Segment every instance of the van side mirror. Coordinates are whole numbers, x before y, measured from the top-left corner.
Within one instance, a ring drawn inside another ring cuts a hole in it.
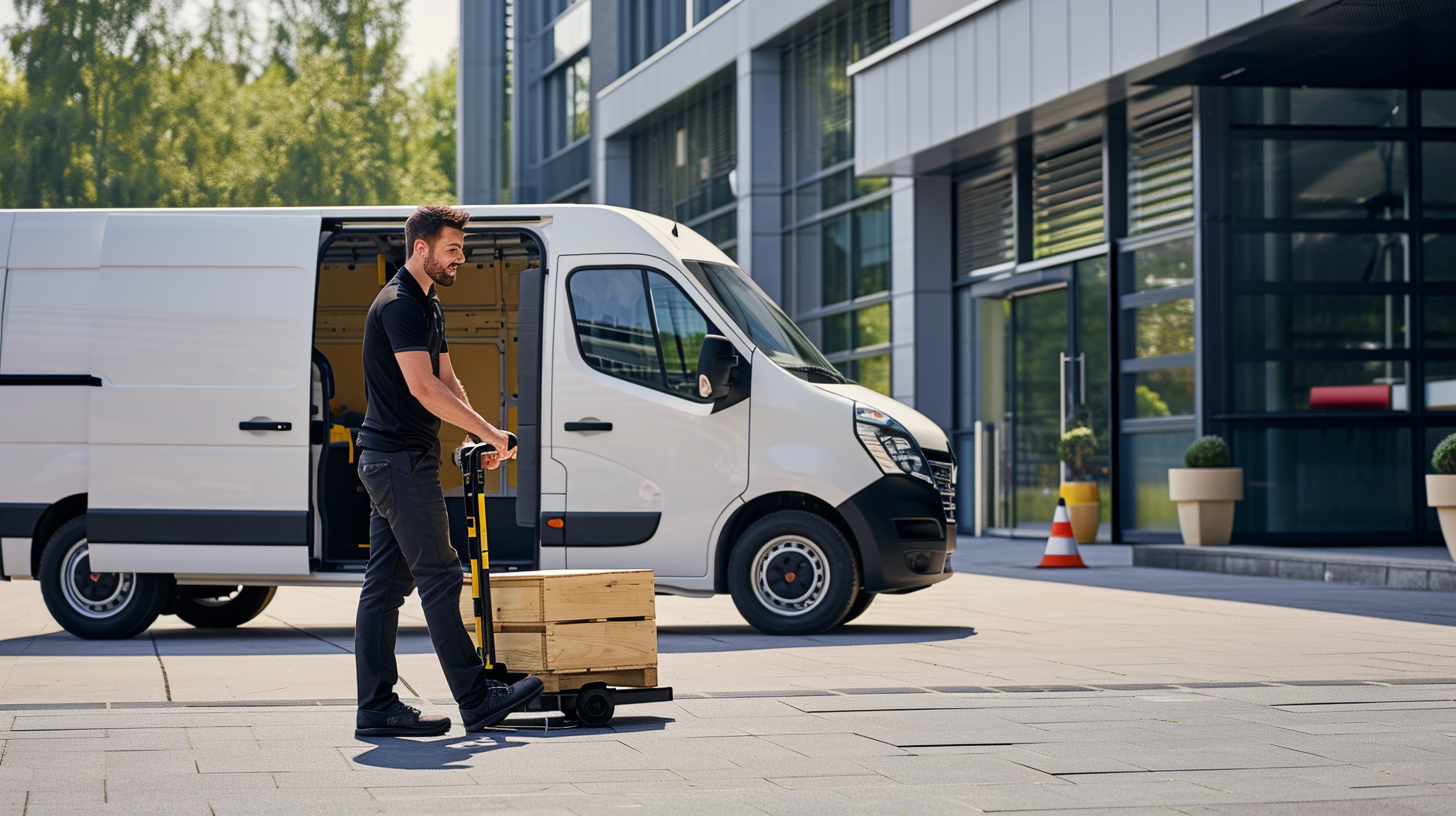
[[[729,392],[734,368],[738,365],[739,359],[734,347],[726,337],[710,334],[705,336],[698,360],[698,393],[701,398],[716,400],[727,396]]]

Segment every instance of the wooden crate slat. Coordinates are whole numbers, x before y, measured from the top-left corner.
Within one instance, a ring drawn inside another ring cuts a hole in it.
[[[610,686],[627,687],[653,687],[657,685],[657,668],[640,668],[638,669],[621,669],[595,672],[575,673],[549,673],[537,675],[542,680],[545,692],[552,693],[577,690],[588,683],[601,682]]]

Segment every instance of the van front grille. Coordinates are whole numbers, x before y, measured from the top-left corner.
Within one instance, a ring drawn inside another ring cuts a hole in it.
[[[930,464],[931,472],[935,485],[941,496],[946,522],[953,525],[956,521],[956,506],[955,502],[956,486],[956,467],[954,463],[931,460]]]

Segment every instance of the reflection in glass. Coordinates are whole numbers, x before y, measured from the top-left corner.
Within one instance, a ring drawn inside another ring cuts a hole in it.
[[[649,271],[648,284],[658,336],[658,342],[666,376],[666,386],[668,390],[691,399],[699,399],[697,384],[697,372],[698,360],[708,328],[707,321],[697,308],[674,283],[660,273]]]
[[[1426,361],[1424,391],[1425,405],[1428,410],[1456,410],[1456,360]]]
[[[1235,298],[1233,329],[1237,347],[1242,349],[1273,350],[1345,349],[1354,350],[1407,348],[1408,298],[1404,295],[1243,295]]]
[[[1408,279],[1406,240],[1404,235],[1376,234],[1299,233],[1242,233],[1234,235],[1231,262],[1232,270],[1239,280],[1265,282],[1321,283],[1402,282]]]
[[[663,386],[662,370],[658,356],[641,269],[586,269],[572,274],[569,281],[570,298],[583,358],[592,367],[616,377],[658,388]]]
[[[888,291],[890,287],[890,260],[891,248],[890,225],[890,203],[887,199],[858,208],[852,213],[854,226],[854,297],[862,297]]]
[[[1068,427],[1082,424],[1091,428],[1101,444],[1090,463],[1098,484],[1102,521],[1109,521],[1113,492],[1110,488],[1111,458],[1111,395],[1108,322],[1109,274],[1107,256],[1099,257],[1078,262],[1075,266],[1076,304],[1076,347],[1073,354],[1086,355],[1075,376],[1086,376],[1085,390],[1077,384],[1071,384],[1073,408],[1069,415]]]
[[[860,348],[890,343],[890,306],[888,302],[860,309],[855,314],[854,346]]]
[[[1059,290],[1017,297],[1011,300],[1011,333],[1012,355],[1008,387],[1011,394],[1010,414],[1007,418],[1011,434],[1012,525],[1019,527],[1044,528],[1048,526],[1056,505],[1060,480],[1060,464],[1056,454],[1063,399],[1060,356],[1068,351],[1068,292]]]
[[[1168,497],[1168,468],[1183,467],[1183,453],[1195,437],[1190,430],[1170,433],[1131,433],[1122,436],[1121,495],[1124,527],[1144,531],[1176,531],[1178,527],[1176,506]]]
[[[1423,197],[1424,215],[1429,218],[1456,218],[1456,172],[1456,142],[1428,142],[1423,143]]]
[[[1235,88],[1232,93],[1232,117],[1235,124],[1310,126],[1405,127],[1407,120],[1404,90],[1380,89],[1292,88]]]
[[[1121,267],[1122,292],[1132,292],[1193,285],[1193,238],[1184,238],[1138,249],[1124,254]]]
[[[1160,370],[1140,372],[1125,375],[1131,386],[1131,398],[1123,410],[1127,416],[1138,418],[1154,418],[1194,414],[1194,382],[1193,367],[1185,366]]]
[[[1450,90],[1423,90],[1422,95],[1422,125],[1429,127],[1456,127],[1456,91]]]
[[[1409,411],[1409,397],[1407,392],[1408,364],[1403,361],[1256,361],[1237,363],[1234,368],[1234,392],[1236,410],[1255,412],[1309,411],[1312,390],[1318,388],[1344,388],[1352,386],[1379,386],[1385,388],[1384,401],[1392,411]],[[1362,404],[1371,396],[1364,393],[1357,395]]]
[[[839,364],[840,371],[847,371],[847,376],[868,388],[875,391],[888,395],[891,389],[890,372],[890,358],[887,353],[850,361],[846,364]]]
[[[1137,307],[1123,313],[1132,315],[1134,351],[1134,357],[1155,357],[1167,355],[1192,353],[1194,349],[1194,302],[1191,298]]]
[[[1409,529],[1413,523],[1410,429],[1366,425],[1357,427],[1303,427],[1235,428],[1231,441],[1237,463],[1245,469],[1245,498],[1236,515],[1236,531],[1254,532],[1316,534]],[[1353,488],[1358,488],[1358,501],[1351,501]]]
[[[1427,348],[1456,348],[1456,296],[1441,296],[1427,295],[1424,300],[1425,306],[1424,343]]]
[[[1387,220],[1405,217],[1407,178],[1406,149],[1404,143],[1363,141],[1243,139],[1233,142],[1234,215],[1242,217],[1267,218],[1330,218]]]

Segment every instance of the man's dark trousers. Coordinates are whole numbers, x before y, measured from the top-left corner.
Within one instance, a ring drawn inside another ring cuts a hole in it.
[[[405,597],[418,586],[428,629],[447,681],[458,704],[464,708],[478,707],[485,698],[487,683],[484,667],[461,620],[459,599],[463,583],[461,563],[450,541],[448,518],[439,476],[440,462],[436,451],[385,452],[366,450],[359,455],[359,475],[373,503],[370,525],[370,553],[356,618],[356,663],[360,710],[385,711],[398,700],[393,688],[398,679],[395,652],[399,613]]]

